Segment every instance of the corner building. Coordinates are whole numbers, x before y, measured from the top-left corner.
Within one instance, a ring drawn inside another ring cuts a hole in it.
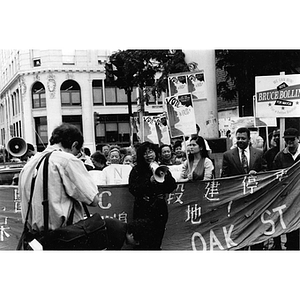
[[[96,144],[115,143],[125,146],[129,145],[129,122],[127,100],[127,96],[124,91],[113,86],[106,86],[105,79],[105,64],[112,52],[105,50],[76,50],[72,51],[56,50],[0,50],[0,144],[5,146],[12,137],[21,137],[27,142],[33,144],[39,152],[47,145],[53,129],[63,122],[73,123],[83,132],[85,142],[84,146],[89,147],[92,152],[96,150]],[[147,108],[149,115],[163,112],[162,99],[156,99],[152,98]],[[137,90],[132,95],[132,111],[137,112]]]

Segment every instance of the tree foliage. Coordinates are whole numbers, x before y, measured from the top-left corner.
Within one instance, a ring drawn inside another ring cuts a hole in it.
[[[242,115],[253,115],[253,109],[252,100],[255,93],[255,76],[260,76],[279,75],[280,72],[285,72],[285,74],[292,74],[299,73],[300,69],[300,50],[216,50],[216,67],[225,71],[226,77],[226,81],[219,83],[217,87],[218,93],[224,100],[231,100],[238,95],[240,106],[244,108]]]
[[[131,94],[134,87],[138,87],[142,89],[150,86],[152,87],[151,94],[160,96],[161,92],[166,92],[167,88],[167,78],[170,73],[188,71],[188,67],[184,59],[185,55],[181,50],[122,50],[124,51],[119,50],[111,55],[109,58],[109,63],[106,64],[106,77],[108,84],[115,84],[119,89],[124,89],[127,95]],[[160,77],[156,81],[156,75],[160,73]]]

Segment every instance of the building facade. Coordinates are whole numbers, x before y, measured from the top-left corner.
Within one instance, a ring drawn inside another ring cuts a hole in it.
[[[85,142],[84,146],[95,152],[97,144],[113,143],[126,146],[130,144],[127,96],[124,91],[113,86],[106,86],[105,79],[105,64],[111,52],[107,50],[76,50],[72,51],[56,50],[1,50],[0,67],[0,144],[5,146],[12,137],[21,137],[27,142],[33,144],[39,152],[47,145],[52,131],[57,126],[63,122],[73,123],[83,132]],[[157,114],[163,111],[162,99],[152,99],[147,107],[149,114]],[[133,102],[132,111],[137,112],[137,91],[134,91],[132,97]]]
[[[47,145],[51,134],[54,128],[63,122],[75,124],[84,134],[84,146],[89,148],[92,152],[96,150],[96,145],[115,144],[127,147],[130,143],[130,132],[127,97],[123,89],[119,89],[106,83],[105,77],[105,64],[112,53],[108,50],[0,50],[0,145],[5,146],[12,137],[20,137],[35,146],[38,151],[42,151]],[[214,50],[184,50],[186,62],[196,65],[198,70],[204,70],[205,76],[207,99],[194,102],[196,122],[201,126],[201,135],[208,139],[219,138],[215,64],[215,55]],[[151,97],[145,112],[150,115],[156,115],[163,112],[163,100],[165,95],[158,99]],[[132,92],[132,111],[135,115],[139,109],[137,104],[138,88]],[[137,141],[136,132],[133,132],[133,141]]]

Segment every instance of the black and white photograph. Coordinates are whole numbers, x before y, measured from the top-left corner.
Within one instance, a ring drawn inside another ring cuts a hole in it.
[[[138,1],[118,2],[107,4],[52,1],[41,7],[41,2],[31,1],[29,7],[39,5],[43,17],[23,3],[19,3],[18,23],[11,27],[3,18],[0,48],[0,252],[4,262],[3,272],[16,284],[25,273],[22,289],[13,289],[11,280],[7,280],[7,298],[39,299],[47,294],[47,290],[38,291],[29,283],[34,278],[49,288],[49,298],[71,298],[78,299],[103,296],[113,299],[141,299],[166,298],[183,299],[204,296],[214,299],[251,299],[271,296],[275,299],[296,297],[296,292],[286,295],[283,286],[289,284],[296,287],[297,276],[287,266],[297,268],[300,238],[300,47],[295,38],[294,21],[276,19],[276,24],[264,16],[269,7],[245,4],[244,9],[239,2],[211,4],[180,3],[170,2],[163,4],[156,1],[138,10]],[[55,281],[61,291],[55,295]],[[42,279],[44,272],[51,274]],[[72,291],[64,290],[72,285]]]

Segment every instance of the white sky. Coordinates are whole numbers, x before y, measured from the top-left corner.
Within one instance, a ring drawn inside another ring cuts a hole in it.
[[[137,0],[117,1],[87,1],[53,0],[45,2],[35,0],[4,1],[1,5],[1,21],[0,48],[30,48],[59,49],[64,48],[73,49],[112,49],[141,48],[201,49],[232,48],[299,48],[299,42],[295,32],[298,28],[298,19],[290,13],[296,7],[297,1],[261,1],[255,0],[247,2],[234,0],[222,1],[205,1],[196,0],[180,1],[163,0],[141,1]]]

